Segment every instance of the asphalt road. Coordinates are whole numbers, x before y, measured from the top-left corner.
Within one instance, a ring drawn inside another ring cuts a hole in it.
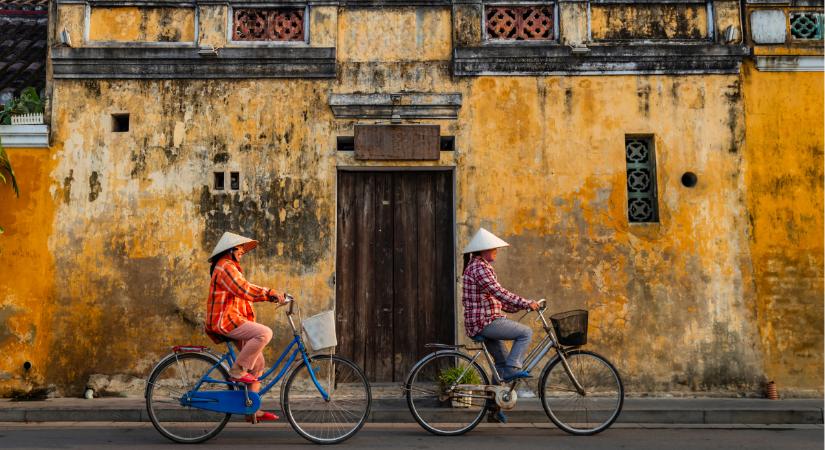
[[[334,448],[387,449],[462,448],[476,450],[539,449],[550,448],[558,450],[614,449],[618,448],[637,449],[819,449],[823,449],[823,430],[821,426],[758,429],[738,427],[695,428],[691,427],[669,428],[616,427],[593,437],[574,437],[550,427],[503,427],[499,425],[483,425],[464,436],[447,438],[433,436],[413,425],[368,424],[357,435]],[[171,443],[161,436],[148,424],[8,424],[0,424],[0,449],[93,449],[222,448],[264,449],[315,448],[314,444],[305,441],[285,425],[265,425],[231,424],[217,437],[205,443],[192,447]]]

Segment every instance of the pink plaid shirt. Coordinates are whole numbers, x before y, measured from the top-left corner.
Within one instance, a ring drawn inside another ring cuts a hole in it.
[[[506,317],[501,311],[514,312],[529,308],[529,301],[504,289],[498,282],[495,272],[490,264],[480,256],[475,256],[468,265],[463,275],[463,292],[462,301],[464,308],[465,330],[467,335],[472,337],[478,334],[487,325],[498,318]]]

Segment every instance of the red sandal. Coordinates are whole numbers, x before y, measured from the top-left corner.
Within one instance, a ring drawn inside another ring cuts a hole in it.
[[[270,412],[260,411],[262,414],[256,417],[257,422],[271,422],[279,420],[279,416],[275,414]],[[254,418],[250,415],[251,416],[246,416],[246,421],[252,423]]]
[[[247,372],[242,376],[238,378],[229,376],[229,381],[248,384],[254,383],[259,381],[257,377],[254,376]]]

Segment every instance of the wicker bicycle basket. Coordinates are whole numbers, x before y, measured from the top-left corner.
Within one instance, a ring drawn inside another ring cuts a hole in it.
[[[584,310],[573,310],[552,315],[550,319],[555,331],[560,344],[566,346],[581,346],[587,344],[588,311]]]

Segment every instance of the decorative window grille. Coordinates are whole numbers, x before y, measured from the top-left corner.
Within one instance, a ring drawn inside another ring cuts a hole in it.
[[[304,8],[296,8],[263,9],[259,8],[239,8],[233,10],[233,40],[238,41],[304,41]]]
[[[823,14],[815,12],[791,12],[790,22],[791,34],[794,39],[801,40],[823,40]]]
[[[658,222],[658,205],[656,185],[655,160],[652,138],[632,137],[626,137],[627,190],[628,194],[628,218],[631,223],[641,223]]]
[[[554,5],[547,5],[521,6],[489,5],[485,7],[485,25],[487,38],[493,40],[551,40],[555,38],[554,21]]]

